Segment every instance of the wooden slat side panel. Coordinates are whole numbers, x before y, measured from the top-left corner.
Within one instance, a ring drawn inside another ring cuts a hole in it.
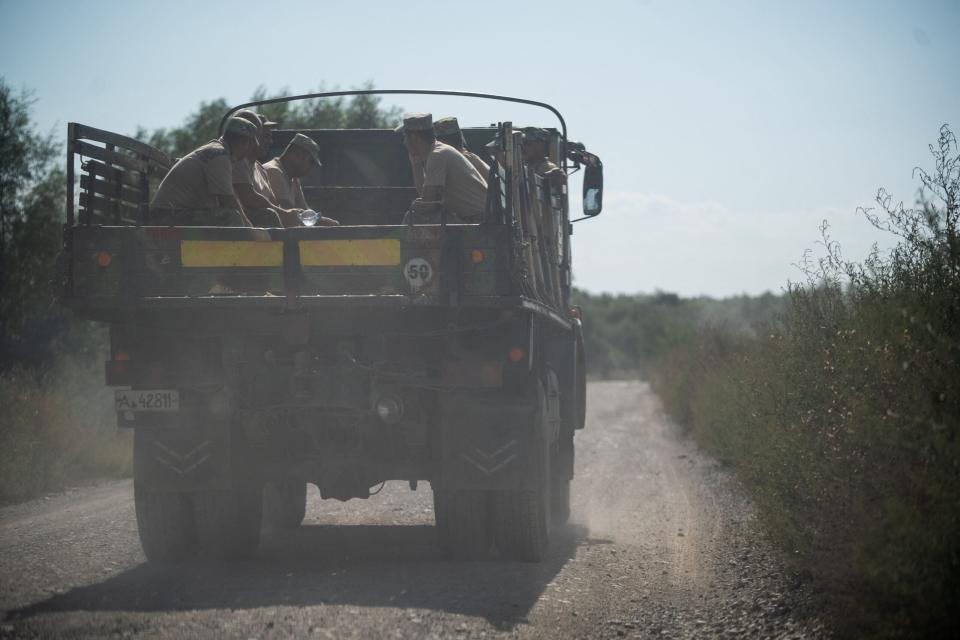
[[[113,145],[129,150],[147,157],[153,162],[168,170],[173,164],[171,159],[156,148],[137,140],[122,135],[83,125],[76,124],[76,138],[90,140]]]
[[[113,199],[119,199],[133,206],[139,205],[142,200],[142,195],[140,191],[124,185],[121,183],[97,179],[91,176],[83,175],[80,181],[81,188],[87,191]]]
[[[131,171],[126,171],[113,167],[109,167],[103,163],[95,160],[87,160],[83,162],[82,167],[88,174],[101,177],[111,182],[120,182],[128,186],[138,189],[140,185],[140,176],[139,172]]]
[[[109,216],[120,216],[134,220],[138,218],[139,210],[135,207],[130,206],[117,201],[106,198],[87,192],[82,192],[79,196],[79,202],[80,206],[93,212],[97,212]]]
[[[121,166],[129,170],[145,172],[149,171],[149,163],[147,162],[116,151],[111,151],[84,141],[76,141],[75,146],[76,152],[83,156],[92,158],[107,163]]]

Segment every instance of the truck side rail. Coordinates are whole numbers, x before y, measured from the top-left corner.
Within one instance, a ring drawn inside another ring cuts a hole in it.
[[[167,155],[149,145],[131,138],[77,123],[69,123],[67,141],[67,225],[80,224],[141,225],[147,223],[151,191],[154,183],[159,182],[174,164]],[[75,179],[76,163],[78,156],[80,164],[79,196],[75,202]],[[79,204],[79,212],[74,208]]]

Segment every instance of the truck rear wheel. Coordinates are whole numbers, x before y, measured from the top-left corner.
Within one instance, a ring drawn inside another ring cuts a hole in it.
[[[549,539],[550,509],[551,500],[550,489],[551,482],[547,422],[546,394],[541,383],[535,385],[538,409],[534,420],[533,449],[530,460],[534,481],[533,489],[496,491],[493,496],[493,525],[497,548],[504,557],[527,562],[539,562],[545,557]]]
[[[241,481],[229,490],[213,491],[203,491],[195,493],[195,513],[198,539],[202,552],[212,557],[226,559],[238,559],[252,556],[259,545],[262,516],[263,498],[262,487],[251,481]]]
[[[471,560],[484,559],[487,555],[491,545],[489,493],[481,491],[463,491],[447,492],[440,490],[434,493],[435,520],[441,548],[448,557],[456,559]]]
[[[135,484],[134,492],[136,517],[141,546],[148,561],[159,563],[174,562],[186,559],[194,555],[197,549],[197,542],[191,506],[190,494],[176,493],[163,493],[144,489]]]
[[[569,519],[571,510],[570,501],[570,491],[573,467],[574,446],[572,433],[562,433],[553,459],[550,466],[551,474],[551,485],[550,489],[551,503],[551,515],[553,524],[559,526],[566,524]]]
[[[306,509],[307,485],[303,482],[288,478],[280,482],[270,482],[265,485],[263,495],[263,518],[266,525],[279,529],[292,529],[301,525],[305,517]]]

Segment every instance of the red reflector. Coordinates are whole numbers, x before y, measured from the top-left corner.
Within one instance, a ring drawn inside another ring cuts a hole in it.
[[[482,263],[485,257],[483,251],[477,249],[473,249],[470,254],[471,260],[474,264]]]
[[[121,361],[126,361],[130,360],[130,356],[128,352],[124,351],[119,351],[115,356],[114,360]]]
[[[105,376],[107,386],[125,386],[130,384],[131,376],[129,366],[129,361],[123,361],[111,360],[105,362]]]
[[[97,254],[96,259],[97,264],[101,267],[108,267],[112,261],[112,257],[107,251],[102,251]]]
[[[523,360],[525,354],[522,348],[514,347],[510,349],[508,356],[510,361],[514,363],[518,363]]]

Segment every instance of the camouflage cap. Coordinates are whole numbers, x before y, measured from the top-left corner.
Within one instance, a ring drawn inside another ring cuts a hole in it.
[[[269,127],[273,128],[274,127],[279,126],[279,122],[271,121],[264,113],[257,113],[261,121],[262,127]]]
[[[297,133],[289,143],[288,148],[295,147],[306,151],[317,166],[323,166],[319,159],[319,147],[314,140],[303,134]]]
[[[534,140],[546,142],[550,140],[550,135],[548,131],[544,129],[536,127],[527,127],[522,130],[524,140]]]
[[[248,109],[241,109],[233,114],[233,117],[240,118],[252,123],[257,127],[258,131],[262,129],[263,123],[258,113]]]
[[[256,140],[258,133],[258,127],[248,120],[238,117],[230,117],[227,121],[224,129],[224,133],[230,133],[247,137]]]
[[[432,114],[428,113],[415,112],[405,114],[403,120],[403,124],[395,129],[399,134],[405,131],[432,131],[433,127]]]
[[[461,133],[461,130],[458,121],[456,117],[446,117],[438,120],[433,123],[433,126],[436,136],[443,136],[456,135]]]

